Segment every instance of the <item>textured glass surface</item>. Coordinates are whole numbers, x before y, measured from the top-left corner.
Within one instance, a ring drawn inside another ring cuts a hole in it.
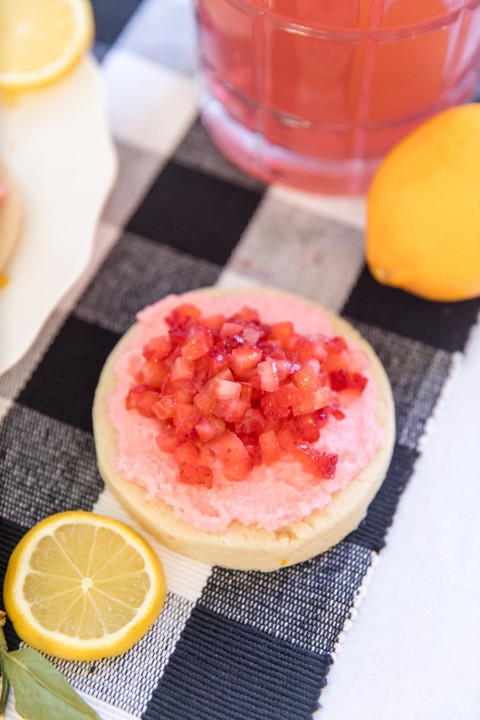
[[[321,0],[197,0],[203,81],[203,119],[214,140],[228,156],[249,171],[269,181],[278,180],[309,189],[337,191],[361,191],[382,156],[396,142],[429,115],[468,99],[476,83],[480,41],[480,0]]]

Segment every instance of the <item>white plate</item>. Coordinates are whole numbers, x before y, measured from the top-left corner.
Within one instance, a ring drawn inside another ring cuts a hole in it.
[[[99,216],[116,177],[117,159],[108,124],[104,89],[97,62],[88,55],[72,74],[50,87],[21,95],[14,104],[0,106],[0,153],[17,176],[23,203],[23,225],[19,243],[5,272],[9,282],[0,292],[0,374],[12,366],[26,353],[53,309],[82,273],[90,257]]]

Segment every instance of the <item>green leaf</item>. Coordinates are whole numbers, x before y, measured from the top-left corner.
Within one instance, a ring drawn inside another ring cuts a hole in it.
[[[10,684],[5,671],[3,667],[3,657],[0,652],[0,680],[1,684],[0,695],[0,718],[3,718],[3,714],[6,708],[8,700],[10,688]]]
[[[4,712],[6,708],[10,690],[10,684],[3,665],[3,657],[8,651],[8,649],[3,629],[6,621],[6,612],[0,609],[0,681],[1,685],[0,690],[0,718],[4,718]]]
[[[2,658],[5,671],[11,684],[14,694],[16,711],[26,720],[83,720],[91,719],[100,720],[98,715],[86,704],[58,671],[39,653],[31,648],[27,648],[5,653]]]

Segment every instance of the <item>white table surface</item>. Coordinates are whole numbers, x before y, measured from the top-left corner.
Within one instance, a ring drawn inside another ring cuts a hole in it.
[[[384,548],[358,611],[358,615],[347,632],[329,676],[331,681],[322,694],[322,709],[315,714],[316,720],[401,720],[408,719],[431,720],[477,720],[480,716],[480,436],[480,328],[477,324],[472,332],[465,356],[461,358],[437,408],[434,431],[425,432],[423,454],[402,497]]]

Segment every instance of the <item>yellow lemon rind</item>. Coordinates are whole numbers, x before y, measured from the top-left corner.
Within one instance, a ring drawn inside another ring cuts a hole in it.
[[[64,53],[54,60],[38,70],[26,71],[0,71],[0,89],[4,91],[20,91],[41,88],[47,86],[68,75],[80,62],[84,54],[93,44],[95,33],[95,25],[92,7],[87,0],[81,0],[76,7],[76,22],[74,38],[68,45]]]
[[[372,181],[367,196],[366,249],[366,263],[372,275],[379,283],[408,292],[425,300],[437,302],[455,302],[469,300],[480,296],[480,218],[477,199],[480,157],[480,106],[476,103],[468,103],[442,111],[420,125],[390,150],[381,163]]]
[[[87,511],[65,511],[51,516],[41,521],[27,532],[16,546],[10,557],[4,581],[4,601],[6,613],[19,637],[30,646],[49,655],[68,660],[92,661],[122,654],[128,650],[146,634],[160,613],[166,598],[166,585],[163,567],[159,559],[147,541],[131,528],[120,521]],[[137,550],[145,562],[152,583],[136,617],[118,631],[100,638],[85,640],[44,629],[34,618],[23,595],[22,587],[29,567],[29,560],[40,538],[52,534],[54,530],[66,522],[95,522],[97,526],[108,527],[117,532]]]

